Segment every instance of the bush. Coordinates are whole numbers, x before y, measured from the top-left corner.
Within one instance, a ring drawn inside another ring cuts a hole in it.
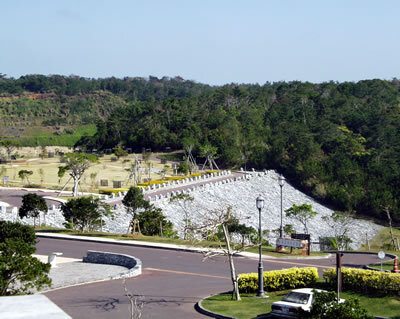
[[[78,227],[82,232],[86,229],[92,230],[99,226],[102,227],[102,216],[111,215],[108,205],[101,203],[98,198],[86,197],[80,197],[71,199],[61,205],[62,213],[67,223],[66,225],[74,227]]]
[[[309,286],[315,283],[318,279],[318,272],[316,267],[298,268],[296,267],[294,268],[264,272],[263,276],[264,280],[264,287],[267,291],[282,290],[298,288]],[[258,291],[258,273],[249,273],[247,274],[240,274],[238,283],[240,292],[250,293]]]
[[[400,274],[390,273],[386,273],[369,270],[349,268],[342,268],[342,280],[343,288],[356,291],[360,291],[366,293],[374,293],[386,295],[400,295]],[[331,285],[336,285],[337,280],[336,269],[333,268],[323,271],[323,276]]]
[[[151,205],[143,211],[138,213],[137,216],[141,230],[142,234],[147,236],[162,235],[168,237],[175,237],[176,235],[173,230],[173,224],[169,221],[166,218],[162,213],[161,209]]]
[[[31,293],[30,289],[35,288],[39,290],[43,287],[51,285],[51,280],[48,276],[50,269],[50,265],[41,262],[31,255],[36,251],[35,245],[36,243],[36,236],[33,228],[28,226],[10,222],[0,221],[0,296],[16,295],[26,293]]]

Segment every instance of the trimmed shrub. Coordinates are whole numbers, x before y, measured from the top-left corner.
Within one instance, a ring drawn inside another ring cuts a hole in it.
[[[369,270],[350,268],[342,268],[342,284],[344,289],[359,291],[366,293],[374,293],[386,295],[400,295],[400,274],[391,273],[387,273]],[[337,280],[336,268],[334,268],[323,271],[323,276],[328,283],[335,285]]]
[[[291,289],[309,286],[316,283],[319,278],[317,268],[313,267],[301,268],[294,267],[294,268],[265,272],[263,273],[264,283],[264,288],[268,291],[273,291]],[[258,291],[258,273],[249,273],[247,274],[240,274],[238,283],[240,292],[250,293]]]
[[[182,180],[186,178],[185,176],[169,176],[164,178],[166,179],[164,180],[171,181]]]
[[[128,189],[126,188],[117,188],[113,189],[100,189],[99,192],[100,194],[104,194],[109,195],[113,193],[116,195],[120,192],[128,191]]]
[[[144,187],[153,185],[158,184],[162,184],[166,183],[166,181],[160,180],[151,180],[153,181],[142,183],[138,183],[137,186],[141,186]]]

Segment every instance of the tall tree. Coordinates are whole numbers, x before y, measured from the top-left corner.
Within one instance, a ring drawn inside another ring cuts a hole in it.
[[[28,185],[30,185],[29,175],[30,177],[33,173],[33,171],[27,170],[22,170],[18,171],[18,173],[19,178],[23,181],[27,179]]]
[[[214,210],[207,210],[191,224],[191,231],[195,234],[195,238],[203,240],[209,240],[213,238],[217,240],[219,245],[219,249],[215,249],[215,245],[208,247],[201,246],[203,249],[204,259],[211,258],[219,255],[226,256],[228,259],[233,289],[232,290],[232,299],[241,300],[238,285],[238,278],[236,274],[236,270],[233,257],[236,252],[241,251],[246,248],[240,244],[237,245],[231,241],[231,235],[229,229],[229,225],[235,220],[241,220],[234,215],[231,207],[226,207]],[[222,228],[222,236],[219,235],[221,231]]]
[[[307,235],[309,233],[307,224],[314,216],[318,214],[318,213],[312,210],[312,206],[307,204],[297,205],[294,204],[292,207],[286,210],[285,210],[287,218],[293,218],[301,223],[304,227],[304,231]]]
[[[60,178],[64,176],[65,172],[69,171],[69,174],[74,181],[74,184],[72,192],[75,198],[78,194],[78,188],[83,175],[87,169],[92,165],[90,164],[96,163],[98,160],[96,156],[91,154],[81,153],[65,153],[61,158],[61,162],[66,164],[64,166],[60,166],[58,171],[58,175]]]

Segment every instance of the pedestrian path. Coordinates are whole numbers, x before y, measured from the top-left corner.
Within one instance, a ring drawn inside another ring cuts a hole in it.
[[[127,270],[125,267],[113,265],[103,264],[85,263],[80,259],[62,257],[58,256],[56,260],[56,266],[52,267],[48,276],[52,279],[52,284],[50,288],[44,290],[44,291],[56,289],[65,287],[75,285],[104,280],[108,280]],[[44,255],[32,255],[47,264],[48,256]]]
[[[108,280],[125,271],[125,267],[101,264],[83,263],[81,259],[62,257],[58,256],[56,267],[52,267],[48,276],[52,279],[52,287],[46,288],[39,292],[35,291],[33,295],[4,297],[0,298],[0,319],[40,319],[44,318],[55,319],[70,319],[72,318],[45,296],[40,294],[47,291],[87,283]],[[32,255],[46,264],[49,256],[41,255]]]
[[[40,319],[44,318],[53,319],[73,319],[54,303],[51,301],[44,295],[37,294],[37,295],[14,296],[8,297],[4,297],[0,298],[0,315],[2,319]]]

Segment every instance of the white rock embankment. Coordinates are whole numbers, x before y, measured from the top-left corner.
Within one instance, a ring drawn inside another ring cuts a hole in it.
[[[263,176],[255,176],[247,180],[243,180],[208,188],[204,190],[196,191],[189,194],[194,197],[193,208],[193,213],[192,220],[203,214],[198,214],[199,211],[217,209],[223,206],[232,206],[234,212],[241,217],[243,223],[258,229],[258,211],[256,207],[256,197],[261,194],[265,201],[262,213],[262,228],[270,230],[272,235],[272,231],[280,227],[281,210],[280,205],[280,187],[278,183],[278,179],[279,175],[273,171],[269,171]],[[294,205],[311,204],[314,211],[318,213],[307,225],[313,241],[318,241],[319,237],[326,237],[334,235],[332,227],[325,222],[322,217],[331,215],[333,211],[317,202],[312,198],[299,191],[286,182],[283,188],[283,225],[288,224],[292,224],[295,230],[299,233],[303,232],[303,226],[295,220],[286,218],[284,211]],[[347,235],[353,240],[352,248],[358,248],[361,244],[365,243],[366,233],[371,239],[382,226],[363,220],[352,220],[350,229]],[[173,205],[169,203],[169,199],[162,199],[156,202],[157,206],[163,209],[164,213],[176,226],[179,231],[182,231],[184,215],[183,211],[179,205]]]
[[[207,211],[224,208],[231,206],[235,214],[241,218],[241,222],[258,229],[258,212],[255,201],[257,196],[261,194],[266,201],[262,212],[262,228],[270,230],[271,236],[275,236],[272,231],[280,227],[281,210],[280,205],[280,187],[278,183],[278,174],[274,171],[268,171],[264,174],[254,173],[250,179],[215,185],[211,185],[191,192],[190,194],[195,200],[189,204],[190,219],[194,221],[204,217]],[[294,205],[311,204],[314,211],[319,213],[309,222],[308,227],[312,237],[312,241],[318,241],[319,237],[334,236],[333,229],[324,221],[322,217],[331,215],[333,211],[318,203],[308,196],[291,186],[288,180],[283,187],[283,224],[292,224],[297,232],[303,233],[303,226],[295,220],[286,218],[284,211]],[[363,220],[352,220],[350,230],[347,234],[353,241],[352,248],[357,248],[365,242],[366,234],[371,239],[381,227],[371,222]],[[175,228],[181,236],[183,234],[185,214],[180,205],[170,203],[169,198],[163,198],[152,202],[155,206],[160,207],[169,220],[173,222]],[[114,218],[104,218],[103,232],[126,233],[130,218],[121,204],[116,206]],[[61,227],[65,220],[59,210],[50,210],[46,217],[46,224],[55,227]],[[0,211],[0,219],[16,221],[16,211],[12,212],[7,208]],[[24,223],[33,224],[33,219],[25,219]]]

